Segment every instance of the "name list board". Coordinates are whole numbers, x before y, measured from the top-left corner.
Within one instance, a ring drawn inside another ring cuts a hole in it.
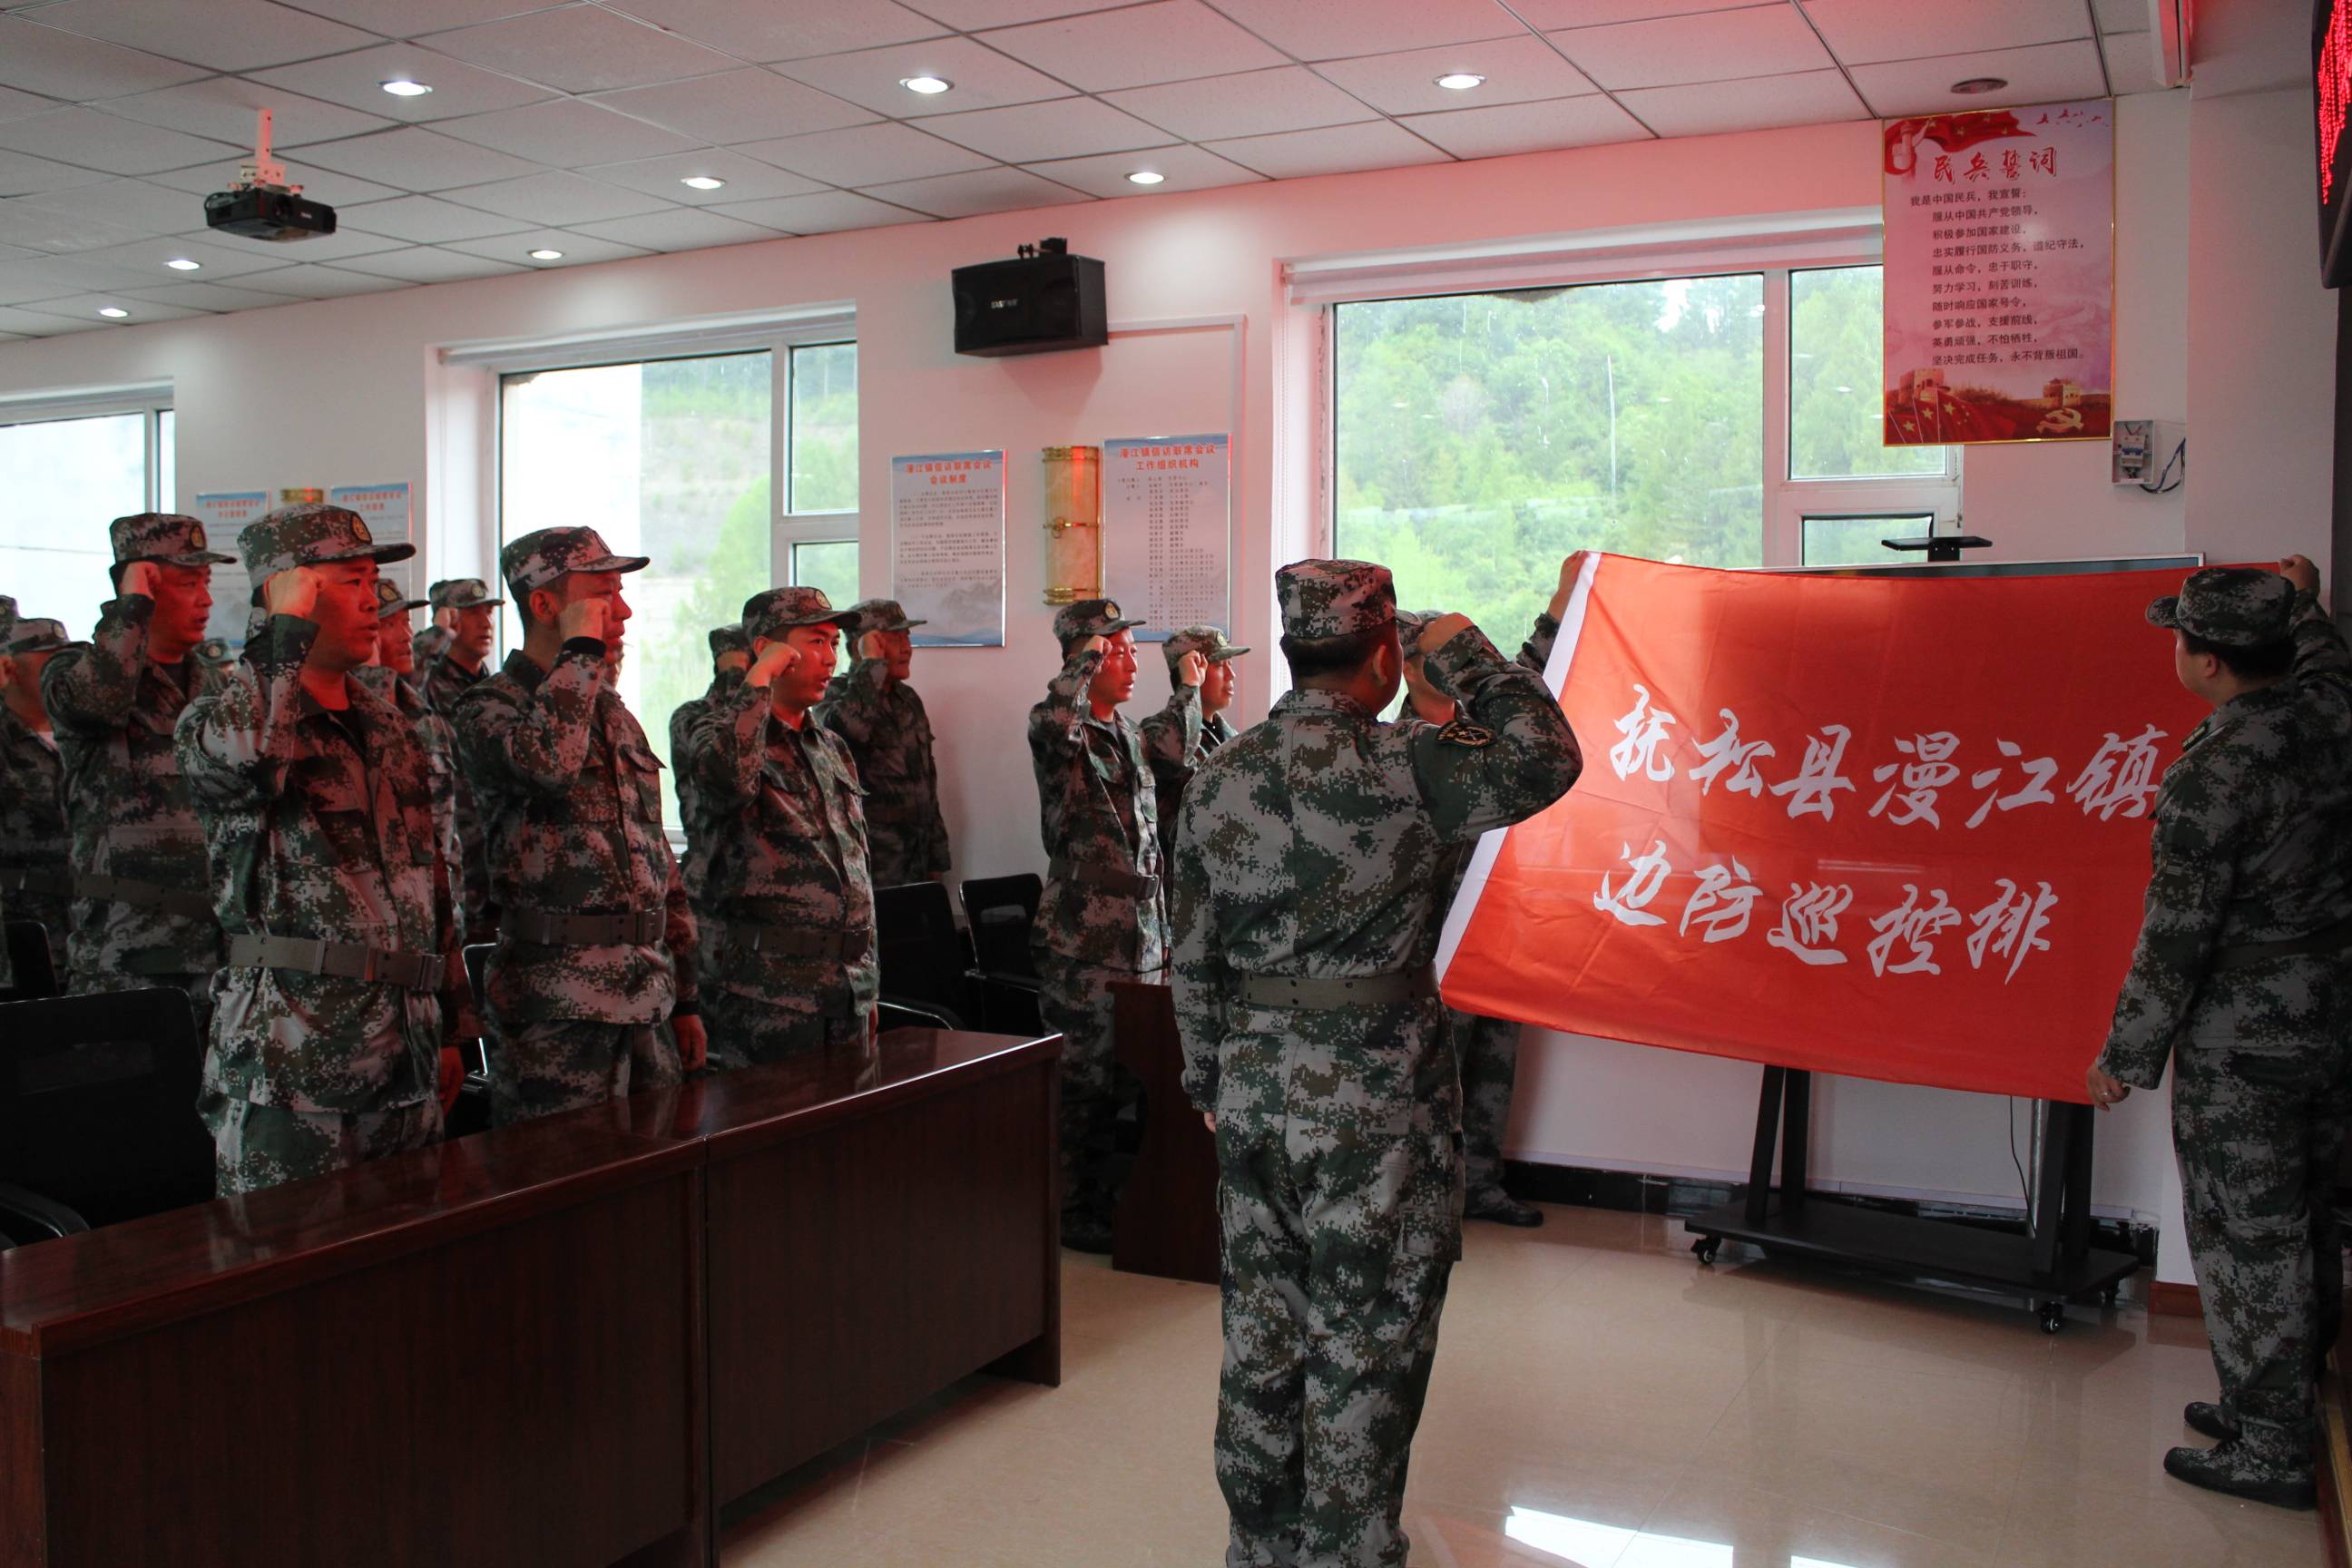
[[[1115,439],[1104,442],[1104,502],[1108,592],[1126,614],[1145,619],[1136,635],[1143,641],[1162,641],[1188,625],[1209,625],[1230,632],[1230,479],[1228,435]]]
[[[1006,500],[1004,451],[995,450],[892,458],[892,591],[909,618],[929,622],[911,634],[916,647],[1002,647],[1004,641]]]

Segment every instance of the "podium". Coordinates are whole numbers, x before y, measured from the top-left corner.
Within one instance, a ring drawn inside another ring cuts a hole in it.
[[[1181,1082],[1182,1053],[1174,1014],[1171,987],[1162,982],[1114,982],[1114,1055],[1143,1085],[1140,1139],[1134,1163],[1120,1194],[1113,1223],[1113,1268],[1124,1271],[1213,1284],[1220,1281],[1220,1233],[1217,1203],[1218,1168],[1213,1137],[1185,1095]]]

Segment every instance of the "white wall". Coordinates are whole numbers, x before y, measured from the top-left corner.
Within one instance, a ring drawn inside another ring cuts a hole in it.
[[[1275,635],[1270,571],[1318,541],[1320,337],[1315,314],[1281,301],[1282,259],[1582,229],[1874,205],[1879,194],[1875,127],[1861,124],[1612,147],[1310,180],[718,249],[0,346],[0,395],[159,379],[177,389],[180,491],[412,477],[429,574],[479,570],[488,561],[480,377],[438,366],[437,346],[851,299],[859,313],[866,589],[886,590],[887,456],[1000,445],[1011,450],[1008,647],[926,653],[918,677],[942,730],[944,784],[961,871],[985,875],[1040,865],[1022,719],[1055,662],[1041,587],[1037,447],[1152,429],[1230,427],[1235,433],[1235,637],[1265,651],[1244,668],[1243,714],[1262,713]],[[2303,385],[2333,334],[2311,331],[2307,181],[2252,164],[2287,158],[2292,104],[2247,99],[2216,121],[2223,157],[2190,156],[2207,121],[2179,94],[2126,100],[2119,116],[2118,412],[2190,420],[2200,464],[2182,495],[2159,499],[2109,489],[2103,450],[1979,448],[1967,457],[1967,521],[2009,559],[2171,551],[2225,533],[2238,554],[2306,547],[2305,524],[2325,531],[2325,468],[2331,401]],[[1753,1066],[1545,1036],[1528,1041],[1511,1149],[1528,1157],[1621,1168],[1729,1173],[1742,1169],[1753,1122]],[[1114,321],[1238,316],[1240,326],[1118,340],[1101,353],[980,362],[951,354],[947,271],[1047,233],[1107,261]],[[1822,1088],[1816,1114],[1815,1179],[1880,1189],[1992,1195],[2015,1192],[2000,1101],[1844,1081]],[[2152,1216],[2164,1204],[2165,1146],[2161,1097],[2142,1097],[2103,1122],[2095,1198],[2107,1208]],[[2273,353],[2294,359],[2295,396],[2225,408],[2190,396],[2204,373],[2242,374]],[[2207,212],[2295,240],[2231,262]],[[2257,483],[2276,506],[2242,508],[2223,487]],[[2197,324],[2208,311],[2241,323],[2225,343]],[[1138,708],[1164,693],[1157,670],[1146,670]],[[2280,455],[2308,447],[2314,469]]]

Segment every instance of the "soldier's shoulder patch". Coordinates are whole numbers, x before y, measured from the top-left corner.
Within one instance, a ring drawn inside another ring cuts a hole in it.
[[[1442,727],[1437,738],[1440,743],[1473,749],[1484,748],[1493,744],[1496,737],[1492,731],[1457,718]]]

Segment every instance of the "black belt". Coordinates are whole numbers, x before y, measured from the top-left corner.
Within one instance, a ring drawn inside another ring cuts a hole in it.
[[[0,891],[69,896],[74,889],[71,873],[61,869],[21,868],[0,870]]]
[[[2273,958],[2336,953],[2352,946],[2352,919],[2347,919],[2309,935],[2268,942],[2242,944],[2219,949],[2208,964],[2208,973],[2244,967]]]
[[[416,991],[438,991],[447,970],[440,955],[314,939],[239,933],[229,936],[226,963],[233,967],[261,966],[389,984]]]
[[[208,893],[180,889],[143,881],[87,872],[76,872],[71,881],[75,897],[161,909],[166,912],[193,917],[209,917],[214,913]]]
[[[571,914],[520,909],[504,910],[499,920],[500,935],[512,940],[550,945],[571,946],[599,946],[623,944],[648,944],[661,940],[666,931],[666,911],[658,910]]]
[[[763,924],[722,912],[718,917],[723,942],[731,949],[797,958],[823,960],[850,964],[864,959],[872,949],[872,933],[869,930],[842,931]]]
[[[1145,897],[1157,890],[1160,879],[1119,867],[1093,862],[1076,862],[1055,857],[1049,863],[1049,878],[1055,881],[1078,881],[1137,898]]]
[[[1433,997],[1437,994],[1433,971],[1426,965],[1416,969],[1360,976],[1325,978],[1269,974],[1242,974],[1240,989],[1242,1000],[1254,1005],[1323,1011],[1340,1007],[1386,1005]]]

